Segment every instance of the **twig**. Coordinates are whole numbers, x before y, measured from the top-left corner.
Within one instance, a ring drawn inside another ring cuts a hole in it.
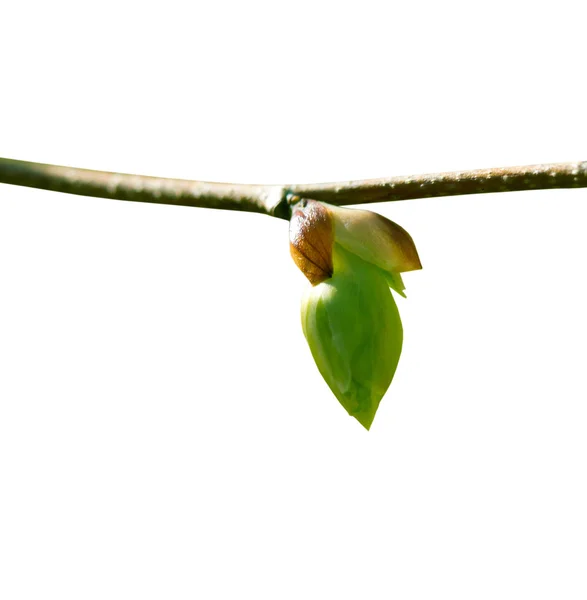
[[[456,195],[546,189],[587,187],[587,162],[561,163],[431,174],[334,183],[290,185],[261,185],[217,183],[103,172],[0,158],[0,182],[82,195],[133,201],[257,212],[281,218],[289,218],[290,206],[302,197],[316,199],[336,205],[347,205]]]
[[[587,187],[587,162],[573,162],[463,171],[345,182],[341,183],[309,184],[291,186],[290,191],[297,196],[310,198],[336,205],[357,204],[472,194],[546,189]]]
[[[0,183],[6,183],[80,195],[130,201],[256,212],[289,219],[289,210],[282,186],[216,183],[115,173],[0,158]]]

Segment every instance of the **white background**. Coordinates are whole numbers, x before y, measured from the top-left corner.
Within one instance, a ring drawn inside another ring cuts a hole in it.
[[[416,242],[425,269],[406,276],[408,299],[398,299],[406,340],[398,372],[369,433],[347,416],[319,376],[301,332],[298,302],[307,283],[289,257],[286,222],[259,215],[110,201],[0,185],[0,595],[3,599],[40,598],[370,599],[587,598],[587,446],[586,317],[587,190],[542,191],[381,204],[373,207],[408,229]],[[106,170],[207,180],[253,182],[315,182],[499,166],[587,159],[584,22],[577,2],[408,3],[216,2],[180,3],[6,2],[0,21],[0,156]]]

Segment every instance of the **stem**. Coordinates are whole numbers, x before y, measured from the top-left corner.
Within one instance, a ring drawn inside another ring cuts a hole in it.
[[[256,212],[285,219],[289,218],[289,207],[303,197],[340,205],[358,204],[456,195],[546,189],[587,187],[587,162],[561,163],[489,169],[334,183],[288,185],[290,186],[216,183],[114,173],[58,166],[0,158],[0,182],[88,196],[132,201]]]
[[[289,210],[282,186],[217,183],[124,174],[60,166],[0,158],[0,183],[5,183],[81,195],[121,200],[165,204],[255,212],[283,218],[289,218]]]
[[[311,198],[337,205],[356,204],[472,194],[563,188],[572,188],[587,187],[587,161],[585,162],[559,163],[453,172],[334,183],[294,185],[289,188],[290,193],[296,196]],[[290,203],[296,200],[292,197]]]

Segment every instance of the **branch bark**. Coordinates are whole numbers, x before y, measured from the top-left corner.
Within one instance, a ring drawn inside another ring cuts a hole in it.
[[[123,200],[255,212],[286,219],[290,217],[290,207],[302,198],[309,198],[337,205],[346,205],[459,195],[545,189],[587,187],[587,161],[476,170],[321,184],[270,185],[234,184],[194,181],[96,171],[0,158],[0,182],[81,195]]]
[[[80,195],[130,201],[256,212],[289,219],[289,211],[282,186],[217,183],[116,173],[60,166],[0,158],[0,183],[5,183]]]
[[[355,204],[473,194],[563,188],[572,188],[587,187],[587,161],[583,162],[560,163],[439,173],[411,176],[346,182],[342,183],[292,185],[290,189],[293,194],[338,205]]]

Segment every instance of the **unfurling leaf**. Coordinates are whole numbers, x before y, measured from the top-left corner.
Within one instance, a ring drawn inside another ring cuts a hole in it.
[[[403,337],[402,325],[390,286],[403,295],[404,288],[400,272],[422,268],[411,236],[400,227],[378,214],[363,210],[343,209],[309,200],[301,202],[294,211],[290,225],[290,248],[295,262],[312,284],[302,300],[302,327],[318,369],[334,394],[350,415],[354,417],[369,430],[381,400],[392,380],[400,357]]]

